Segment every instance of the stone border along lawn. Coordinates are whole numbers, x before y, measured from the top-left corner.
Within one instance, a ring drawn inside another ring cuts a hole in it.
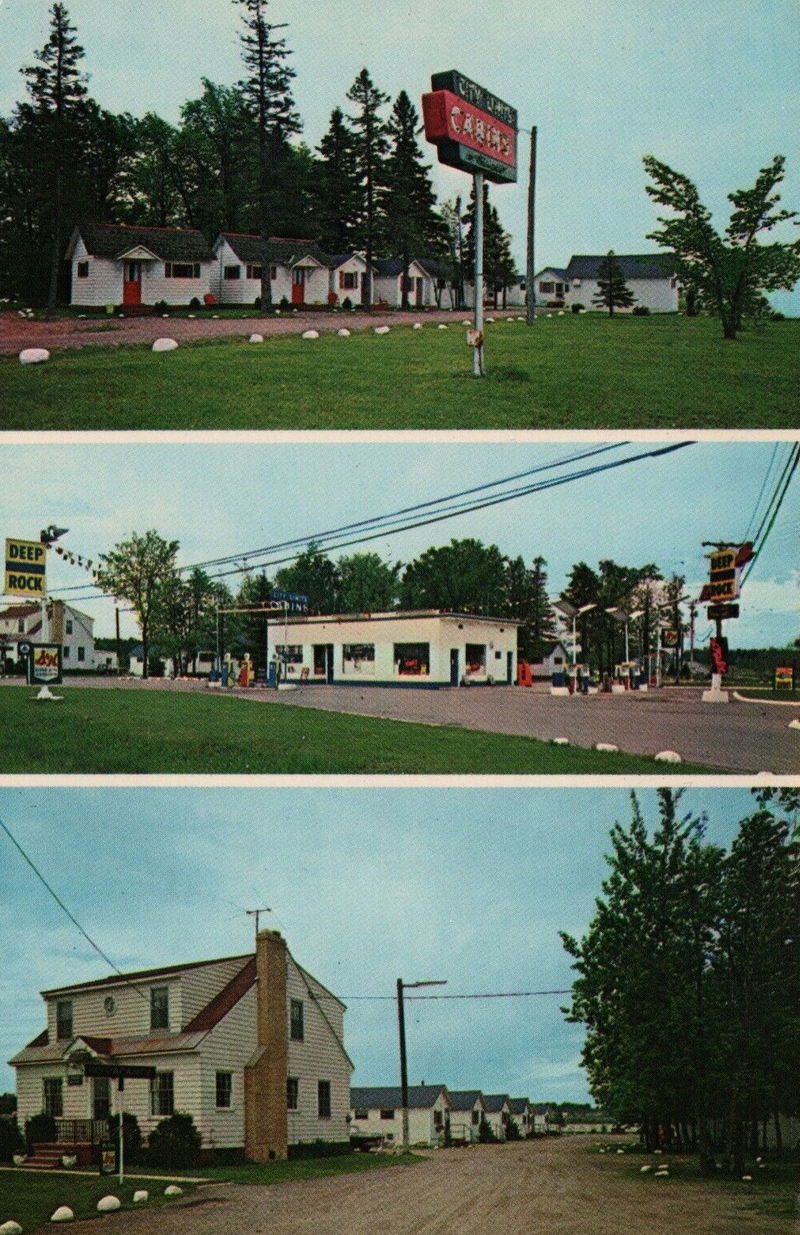
[[[164,1195],[164,1188],[173,1185],[181,1187],[181,1193],[194,1192],[196,1184],[184,1177],[178,1182],[176,1176],[126,1176],[121,1186],[117,1176],[100,1177],[97,1173],[59,1171],[53,1172],[36,1172],[15,1168],[2,1168],[0,1172],[0,1222],[17,1221],[25,1232],[50,1223],[51,1215],[61,1206],[68,1206],[73,1212],[76,1220],[98,1217],[97,1202],[104,1197],[112,1194],[120,1199],[123,1210],[137,1208],[144,1204],[148,1206],[170,1204],[175,1198]],[[148,1202],[133,1203],[133,1194],[144,1189],[149,1193]]]
[[[415,332],[409,317],[382,338],[365,329],[344,340],[332,328],[311,341],[292,335],[250,345],[239,323],[223,323],[236,329],[238,339],[183,343],[172,354],[153,356],[148,347],[93,347],[56,352],[48,363],[22,366],[16,357],[0,360],[5,399],[0,416],[1,428],[35,430],[154,429],[365,429],[796,428],[800,422],[800,323],[771,323],[744,333],[735,343],[722,341],[716,321],[675,316],[607,319],[599,315],[568,315],[527,327],[523,322],[498,320],[489,329],[486,346],[487,378],[475,380],[460,318],[444,331],[432,322]],[[152,329],[179,339],[178,327],[195,323],[157,321]]]

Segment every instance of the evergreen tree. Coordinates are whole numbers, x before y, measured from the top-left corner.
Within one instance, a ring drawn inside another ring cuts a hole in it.
[[[365,67],[356,78],[347,95],[348,100],[356,106],[356,114],[349,117],[354,130],[354,147],[362,197],[357,241],[364,246],[366,263],[363,296],[363,301],[368,308],[372,303],[372,267],[373,257],[380,233],[380,191],[385,182],[384,160],[388,147],[386,123],[379,114],[380,109],[390,98],[375,86]]]
[[[631,308],[637,300],[626,283],[623,272],[615,258],[614,251],[610,250],[598,267],[597,280],[598,289],[592,299],[592,303],[599,307],[608,308],[609,316],[613,316],[615,308]]]
[[[491,296],[496,309],[501,295],[505,298],[505,292],[513,280],[516,272],[510,246],[512,237],[502,228],[497,210],[489,200],[489,182],[483,181],[483,253],[484,297]],[[475,217],[475,190],[474,182],[466,215],[467,230],[466,237],[466,266],[470,280],[475,283],[475,250],[474,239]]]
[[[405,91],[401,91],[395,102],[386,130],[392,144],[385,165],[386,186],[381,196],[384,214],[385,242],[389,252],[400,254],[402,261],[402,279],[401,308],[408,309],[408,267],[413,256],[433,256],[443,250],[445,238],[442,220],[434,212],[436,197],[428,174],[429,166],[424,164],[416,135],[419,124],[418,114]]]
[[[125,161],[118,178],[117,202],[121,218],[127,223],[161,227],[174,226],[194,226],[194,200],[179,153],[180,135],[176,129],[154,113],[146,113],[142,118],[133,122],[134,154]]]
[[[256,133],[242,95],[237,88],[218,85],[203,77],[201,98],[187,101],[181,109],[181,126],[176,145],[176,156],[182,166],[191,170],[191,193],[196,224],[208,236],[215,236],[221,231],[239,231],[243,229],[245,207],[255,194],[250,169],[256,162]]]
[[[329,126],[319,145],[320,160],[318,161],[315,182],[316,211],[319,219],[319,242],[324,251],[331,253],[341,253],[349,251],[355,245],[361,200],[360,178],[353,136],[346,123],[342,110],[336,107],[331,114]]]
[[[288,138],[301,130],[300,118],[294,107],[291,84],[295,74],[287,62],[290,53],[283,38],[275,38],[274,31],[281,28],[267,20],[268,0],[235,0],[245,10],[241,13],[244,29],[240,35],[243,59],[250,76],[238,84],[246,105],[256,125],[258,140],[258,195],[259,233],[264,243],[269,239],[271,227],[271,212],[278,173],[288,160]],[[270,262],[264,261],[262,266],[261,297],[262,310],[267,310],[271,303]]]

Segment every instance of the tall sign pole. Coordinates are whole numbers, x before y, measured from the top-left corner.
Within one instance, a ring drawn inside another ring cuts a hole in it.
[[[475,204],[474,243],[474,319],[475,341],[473,351],[473,377],[484,377],[483,358],[483,338],[484,316],[483,304],[484,296],[484,275],[483,271],[484,253],[484,173],[476,172],[474,176]]]
[[[531,130],[529,179],[528,192],[528,227],[526,277],[526,319],[528,325],[533,325],[535,320],[535,293],[534,289],[535,271],[535,200],[537,141],[537,127],[533,126]]]

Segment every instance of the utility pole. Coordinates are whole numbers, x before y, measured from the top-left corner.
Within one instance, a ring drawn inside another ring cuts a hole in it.
[[[401,1092],[402,1126],[402,1153],[409,1153],[409,1120],[408,1087],[404,1008],[403,993],[404,989],[412,989],[422,987],[447,985],[446,980],[433,980],[404,983],[400,977],[396,981],[400,1058]]]
[[[526,298],[526,319],[529,326],[534,324],[535,318],[534,308],[535,304],[534,278],[535,274],[535,200],[536,164],[537,126],[533,126],[531,130],[529,179],[528,194],[528,228],[527,251],[526,282],[527,293]]]

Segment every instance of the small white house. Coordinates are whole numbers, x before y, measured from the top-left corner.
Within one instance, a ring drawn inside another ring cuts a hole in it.
[[[651,312],[677,312],[679,287],[675,271],[675,258],[670,252],[632,255],[614,254],[614,259],[621,270],[626,283],[635,298],[634,305],[630,309],[614,311],[630,313],[637,307],[647,308]],[[562,307],[569,309],[574,305],[582,305],[586,311],[597,309],[592,300],[598,292],[598,274],[607,254],[594,255],[573,255],[566,269],[547,267],[535,276],[534,284],[537,307]]]
[[[510,1099],[507,1094],[491,1094],[484,1096],[486,1119],[497,1140],[506,1141],[508,1124],[512,1114]]]
[[[569,654],[564,644],[560,640],[544,645],[542,660],[531,664],[531,671],[534,678],[550,678],[555,672],[565,672],[570,662]]]
[[[375,302],[385,302],[390,308],[401,307],[403,294],[403,258],[398,256],[390,259],[379,260],[375,263],[376,271],[373,288]],[[434,279],[421,262],[413,257],[409,264],[406,279],[409,307],[423,308],[436,306],[436,293]]]
[[[141,306],[152,306],[162,301],[169,305],[188,305],[192,299],[201,300],[210,291],[211,253],[202,233],[194,229],[145,227],[102,223],[80,223],[74,229],[66,253],[72,272],[71,304],[75,306],[101,306],[109,304],[134,311]]]
[[[95,670],[96,658],[93,629],[95,619],[58,599],[46,600],[44,619],[41,604],[26,602],[11,605],[0,612],[0,641],[13,648],[12,658],[17,660],[16,645],[21,641],[30,641],[36,643],[59,643],[62,649],[62,666],[64,670]]]
[[[90,1161],[94,1147],[106,1136],[106,1120],[124,1100],[124,1110],[136,1116],[144,1137],[173,1112],[191,1113],[205,1149],[241,1149],[254,1161],[286,1158],[289,1144],[319,1140],[345,1143],[348,1139],[349,1084],[353,1066],[343,1045],[343,1004],[295,961],[278,931],[260,931],[254,954],[157,968],[44,990],[46,1028],[9,1061],[16,1069],[19,1124],[43,1110],[55,1119],[57,1139]],[[106,1077],[85,1075],[85,1062],[155,1067],[154,1079],[127,1079],[122,1096]]]
[[[276,617],[268,626],[268,660],[277,662],[281,677],[288,681],[367,686],[429,687],[510,684],[516,681],[517,639],[518,623],[504,619],[430,610],[348,615]]]
[[[478,1141],[481,1119],[485,1114],[485,1103],[481,1090],[471,1091],[448,1091],[451,1103],[450,1116],[450,1134],[454,1144],[471,1144]]]
[[[296,309],[308,305],[323,306],[329,302],[330,274],[328,259],[314,240],[272,237],[266,242],[256,235],[231,233],[221,233],[214,244],[211,292],[220,304],[252,304],[261,294],[261,281],[264,264],[269,261],[272,304],[277,307],[283,299]]]
[[[515,1122],[522,1137],[526,1139],[532,1136],[534,1132],[534,1123],[535,1119],[533,1106],[527,1097],[509,1098],[511,1117]]]
[[[346,299],[354,309],[366,303],[366,276],[367,266],[365,253],[361,251],[352,251],[344,253],[329,255],[329,288],[331,303],[341,306]],[[375,286],[377,272],[374,260],[372,266],[373,301],[376,297]]]
[[[381,1136],[386,1144],[403,1144],[401,1089],[397,1087],[353,1087],[350,1092],[351,1136]],[[450,1098],[445,1085],[408,1086],[409,1134],[409,1145],[436,1146],[443,1140],[450,1120]]]

